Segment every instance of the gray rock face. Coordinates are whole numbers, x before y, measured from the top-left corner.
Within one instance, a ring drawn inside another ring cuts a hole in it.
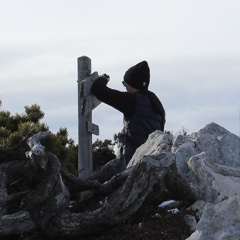
[[[240,138],[215,123],[210,123],[199,131],[190,135],[180,135],[173,137],[172,135],[157,131],[150,135],[146,143],[139,147],[130,162],[128,166],[134,165],[135,161],[146,155],[151,155],[155,157],[159,156],[163,153],[171,152],[175,155],[176,163],[178,172],[187,179],[188,183],[198,191],[200,204],[195,204],[195,211],[199,206],[200,219],[196,226],[196,231],[187,239],[191,240],[232,239],[240,239]],[[187,216],[186,219],[193,222],[191,217]],[[194,223],[190,227],[195,228]]]
[[[214,204],[210,204],[206,205],[205,209],[201,218],[197,225],[196,230],[187,240],[239,240],[240,238],[240,197],[240,193],[230,197],[227,199],[220,202]]]
[[[223,198],[239,192],[240,187],[240,138],[214,123],[211,123],[199,131],[188,136],[177,136],[173,141],[173,145],[171,150],[176,156],[176,160],[178,169],[198,191],[200,195],[200,199],[209,202],[217,202],[223,199]]]

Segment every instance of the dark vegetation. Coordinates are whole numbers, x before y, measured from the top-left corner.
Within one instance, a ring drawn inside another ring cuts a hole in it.
[[[41,131],[50,131],[50,130],[47,124],[41,122],[45,115],[37,104],[29,106],[25,106],[25,113],[12,115],[9,111],[0,110],[0,162],[25,159],[25,152],[30,150],[26,142],[27,138]],[[67,128],[60,128],[58,132],[47,139],[43,140],[43,144],[47,151],[54,153],[60,161],[63,169],[68,171],[73,174],[77,175],[78,163],[78,146],[73,139],[69,138]],[[93,166],[95,171],[108,162],[116,157],[114,153],[114,144],[111,139],[102,141],[97,139],[93,144]]]

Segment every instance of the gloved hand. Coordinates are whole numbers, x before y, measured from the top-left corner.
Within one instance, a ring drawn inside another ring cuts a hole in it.
[[[99,79],[100,81],[101,79],[101,82],[105,84],[106,86],[110,79],[110,76],[106,74],[104,74],[100,76]]]
[[[104,74],[101,76],[107,79],[110,80],[110,76],[106,74]]]

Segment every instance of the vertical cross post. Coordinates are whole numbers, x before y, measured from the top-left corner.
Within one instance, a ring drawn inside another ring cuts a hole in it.
[[[81,107],[83,103],[83,98],[81,95],[81,82],[86,78],[90,76],[91,72],[91,59],[85,56],[83,56],[78,58],[78,116],[79,120],[78,125],[78,145],[79,143],[78,152],[78,173],[79,177],[84,179],[85,178],[89,177],[92,173],[93,169],[92,156],[92,133],[91,133],[87,130],[87,126],[88,122],[92,122],[92,114],[91,110],[87,115],[82,115],[81,112]]]

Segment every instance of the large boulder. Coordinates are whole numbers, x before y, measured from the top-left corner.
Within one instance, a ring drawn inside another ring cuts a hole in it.
[[[240,193],[235,195],[231,196],[227,199],[217,203],[212,203],[206,204],[203,214],[201,218],[196,227],[196,231],[186,240],[239,240],[240,238]]]
[[[208,202],[217,202],[227,197],[239,192],[240,188],[240,138],[215,123],[209,124],[198,132],[185,136],[178,135],[173,141],[173,145],[171,150],[176,156],[176,161],[179,172],[187,178],[190,184],[198,190],[201,200]]]
[[[240,138],[215,123],[210,123],[198,132],[187,135],[178,135],[174,137],[172,135],[157,131],[150,135],[146,143],[139,147],[130,162],[128,166],[134,165],[136,161],[146,155],[151,155],[155,157],[167,152],[171,152],[175,155],[177,170],[198,193],[199,202],[201,202],[195,210],[202,213],[196,218],[196,230],[189,239],[199,240],[224,239],[240,239],[240,147]]]

